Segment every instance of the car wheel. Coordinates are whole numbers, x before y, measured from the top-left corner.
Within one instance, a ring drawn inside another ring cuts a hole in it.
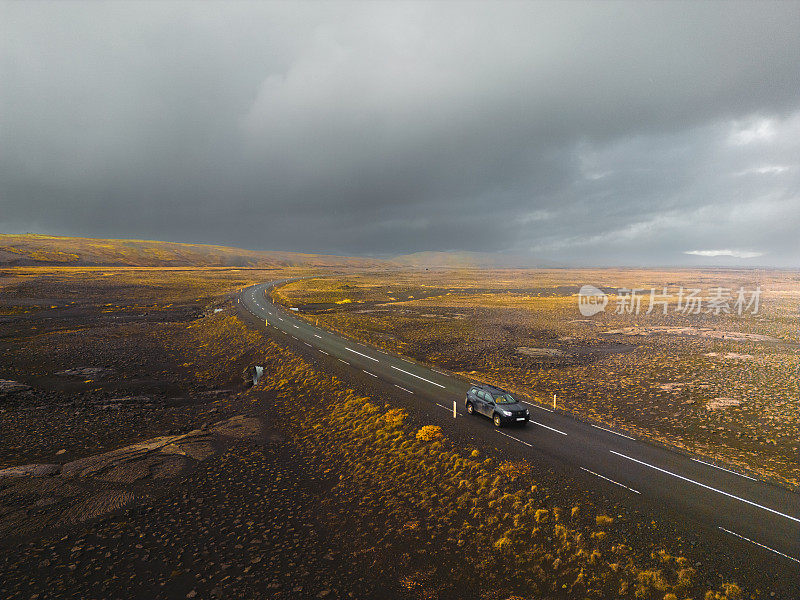
[[[493,417],[493,422],[496,428],[497,426],[498,428],[502,426],[502,422],[500,417],[499,414],[495,413]]]
[[[466,409],[468,414],[470,415],[474,415],[474,408],[471,402],[467,402],[466,405]]]

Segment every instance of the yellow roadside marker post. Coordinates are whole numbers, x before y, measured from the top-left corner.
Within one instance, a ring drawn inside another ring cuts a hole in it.
[[[556,395],[554,392],[553,397],[553,408],[555,411],[556,407]]]
[[[457,416],[457,403],[454,399],[453,404],[453,418],[456,418]]]

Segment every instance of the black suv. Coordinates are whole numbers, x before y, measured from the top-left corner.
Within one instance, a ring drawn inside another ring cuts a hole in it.
[[[470,415],[481,414],[491,418],[496,427],[500,427],[506,424],[518,423],[524,425],[529,421],[529,410],[524,407],[509,393],[503,389],[488,385],[474,384],[468,390],[465,402],[466,410]]]

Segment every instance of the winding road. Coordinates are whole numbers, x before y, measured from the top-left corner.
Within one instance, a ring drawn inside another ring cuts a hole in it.
[[[457,408],[457,419],[468,420],[476,435],[496,443],[499,437],[528,454],[544,453],[585,474],[599,487],[613,487],[620,493],[647,500],[689,520],[713,528],[730,539],[729,550],[745,560],[757,553],[761,562],[796,574],[800,582],[800,494],[711,463],[699,457],[691,457],[576,418],[528,401],[532,421],[527,427],[495,429],[488,419],[466,416],[463,402],[469,382],[459,377],[385,352],[312,325],[271,302],[267,293],[270,288],[291,280],[278,280],[248,287],[241,291],[239,299],[244,308],[264,325],[348,369],[360,371],[392,391],[412,395],[419,401],[438,407],[452,416],[454,400]]]

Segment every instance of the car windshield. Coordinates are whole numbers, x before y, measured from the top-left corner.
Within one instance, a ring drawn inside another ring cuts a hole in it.
[[[504,395],[495,396],[495,402],[498,404],[509,404],[516,403],[516,400],[509,394],[502,394]]]

